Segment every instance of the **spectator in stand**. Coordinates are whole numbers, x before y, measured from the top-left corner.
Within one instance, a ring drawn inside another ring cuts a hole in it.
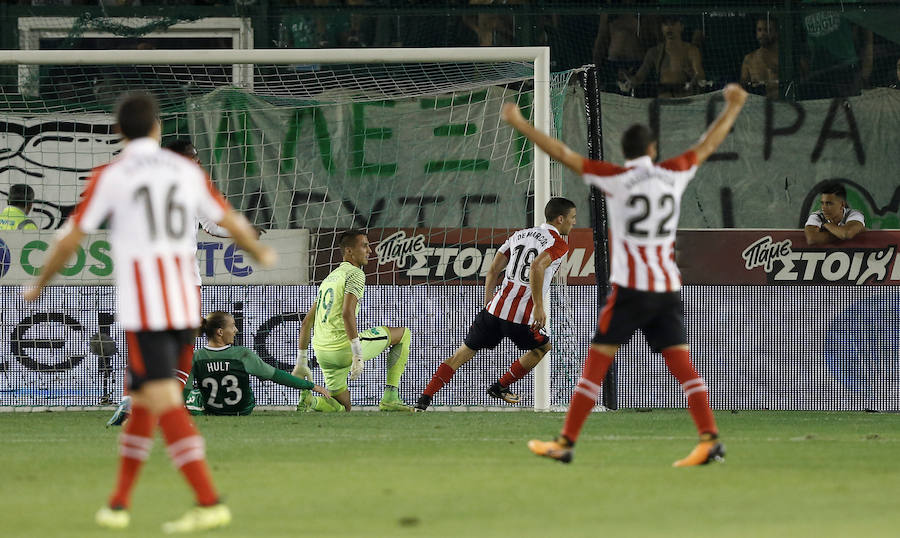
[[[600,71],[604,87],[609,91],[618,91],[618,84],[624,83],[629,75],[633,77],[638,71],[647,50],[657,44],[659,23],[655,16],[643,16],[639,13],[616,14],[612,15],[605,12],[600,15],[599,25],[593,48],[593,58]],[[623,5],[633,5],[636,0],[623,0]]]
[[[35,196],[33,188],[25,184],[14,184],[10,186],[8,196],[8,205],[0,214],[0,230],[38,230],[37,226],[34,221],[27,217],[32,208]]]
[[[758,17],[756,23],[756,37],[760,47],[745,56],[742,65],[740,82],[748,92],[766,96],[770,99],[777,99],[779,95],[778,75],[779,59],[777,21],[767,15]]]
[[[463,17],[464,23],[477,35],[479,46],[513,46],[517,44],[515,38],[516,22],[512,15],[488,12],[475,15],[468,15]],[[469,0],[469,6],[488,5],[503,5],[524,4],[527,0]]]
[[[820,192],[820,211],[814,213],[809,216],[804,229],[807,243],[813,245],[838,242],[851,239],[865,230],[864,217],[862,213],[849,207],[846,201],[846,188],[838,182],[832,182],[824,185]]]
[[[633,77],[629,76],[622,86],[623,91],[629,92],[641,86],[652,74],[657,87],[657,96],[672,98],[689,96],[700,93],[700,89],[709,85],[705,79],[700,50],[695,46],[682,40],[683,27],[680,17],[676,15],[665,15],[661,25],[663,41],[648,51],[639,70]]]
[[[851,24],[839,11],[811,11],[803,17],[809,58],[800,60],[801,69],[807,73],[806,80],[799,85],[797,98],[808,99],[843,97],[858,95],[863,87],[867,86],[873,67],[873,32]]]

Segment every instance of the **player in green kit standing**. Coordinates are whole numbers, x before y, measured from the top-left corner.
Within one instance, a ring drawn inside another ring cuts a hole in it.
[[[372,252],[365,231],[350,230],[342,234],[340,241],[343,262],[325,278],[319,287],[316,302],[308,311],[301,326],[297,364],[292,375],[307,378],[311,375],[307,359],[310,331],[314,333],[312,341],[317,360],[324,374],[326,386],[331,393],[331,398],[315,397],[305,390],[297,409],[326,412],[351,410],[351,399],[347,384],[347,374],[353,381],[362,373],[365,361],[375,358],[388,348],[385,388],[379,407],[383,411],[412,411],[399,397],[398,386],[409,356],[411,333],[408,328],[379,326],[358,333],[356,320],[365,285],[365,275],[362,269]]]
[[[194,352],[191,371],[185,387],[186,408],[193,414],[222,415],[249,415],[255,407],[255,397],[250,384],[250,375],[302,390],[313,390],[328,398],[329,392],[322,387],[278,369],[262,361],[256,353],[246,347],[233,345],[237,330],[234,319],[230,314],[220,311],[211,312],[202,322],[201,331],[208,337],[208,344]],[[195,379],[198,387],[194,388]]]

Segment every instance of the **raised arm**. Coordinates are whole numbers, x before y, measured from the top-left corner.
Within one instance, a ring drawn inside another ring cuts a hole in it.
[[[513,103],[504,103],[501,112],[501,118],[536,145],[553,159],[565,165],[580,176],[583,170],[584,157],[568,148],[564,143],[546,134],[539,131],[523,117],[518,106]]]
[[[542,328],[546,325],[546,313],[544,305],[543,288],[543,284],[547,267],[552,263],[553,259],[547,251],[543,251],[532,263],[530,269],[529,283],[533,305],[532,314],[535,320],[531,325],[532,330],[538,330]]]
[[[508,258],[506,254],[501,252],[497,252],[494,257],[493,261],[486,274],[485,287],[484,306],[487,307],[495,295],[497,286],[499,282],[500,275],[505,268],[508,262]]]
[[[718,117],[710,126],[696,145],[692,149],[697,157],[698,165],[703,163],[709,156],[713,154],[729,133],[747,98],[747,92],[737,84],[732,83],[727,85],[723,91],[727,107],[720,113]]]

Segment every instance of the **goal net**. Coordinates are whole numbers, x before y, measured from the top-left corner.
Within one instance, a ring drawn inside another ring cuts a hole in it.
[[[454,352],[483,302],[483,278],[497,249],[512,231],[542,222],[543,206],[551,195],[566,195],[578,203],[582,226],[587,226],[586,191],[571,189],[579,180],[562,181],[562,174],[498,118],[502,102],[517,102],[540,128],[558,133],[565,121],[571,125],[568,140],[584,140],[583,100],[570,83],[573,73],[546,74],[546,49],[418,49],[318,51],[69,51],[24,53],[2,69],[4,93],[0,97],[0,195],[6,196],[13,184],[27,184],[35,193],[30,215],[38,231],[0,231],[0,291],[3,295],[2,333],[10,336],[10,351],[0,362],[0,405],[91,405],[118,401],[127,356],[122,330],[114,321],[113,267],[105,234],[91,235],[39,304],[24,305],[17,287],[38,272],[56,230],[75,207],[91,169],[112,159],[123,148],[111,115],[116,99],[125,91],[146,90],[161,101],[164,145],[186,138],[197,148],[201,164],[231,203],[266,233],[261,237],[280,252],[277,269],[262,271],[227,239],[198,233],[198,256],[204,313],[221,309],[236,316],[238,344],[251,348],[267,362],[288,372],[293,368],[300,320],[313,302],[319,282],[341,262],[337,239],[346,228],[364,228],[373,246],[358,326],[409,326],[414,340],[400,391],[405,401],[414,401],[440,363]],[[593,287],[559,286],[550,294],[556,367],[521,381],[514,389],[525,397],[520,405],[542,408],[567,402],[586,339],[595,312],[575,313],[573,304],[594,309]],[[521,352],[506,343],[468,363],[435,399],[435,405],[495,405],[483,392]],[[385,376],[383,359],[373,361],[351,386],[354,405],[377,404]],[[259,405],[296,405],[297,391],[257,381],[256,396]],[[593,261],[584,257],[562,271],[592,281]]]

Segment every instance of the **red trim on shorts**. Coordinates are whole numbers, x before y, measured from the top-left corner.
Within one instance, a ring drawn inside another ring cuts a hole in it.
[[[671,276],[667,267],[665,264],[665,261],[662,254],[662,245],[658,245],[656,250],[656,254],[659,261],[659,264],[663,272],[665,277],[666,287],[666,292],[671,292],[672,290]]]
[[[134,271],[134,275],[136,287],[142,330],[146,330],[149,328],[147,312],[144,296],[141,273],[138,259],[133,262]]]
[[[516,316],[516,312],[518,308],[520,302],[528,286],[522,285],[518,291],[510,307],[509,315],[506,319],[509,321],[515,322]]]
[[[128,349],[129,357],[128,359],[129,365],[136,375],[143,377],[146,376],[146,369],[144,359],[141,352],[136,333],[131,331],[126,331],[126,338]]]
[[[162,258],[158,256],[156,259],[160,282],[160,286],[168,327],[168,328],[172,328],[173,326],[169,304],[168,292],[166,282],[165,271]]]
[[[612,319],[617,295],[618,289],[618,285],[612,284],[612,290],[608,298],[606,303],[601,312],[598,321],[598,328],[602,334],[606,334]]]

